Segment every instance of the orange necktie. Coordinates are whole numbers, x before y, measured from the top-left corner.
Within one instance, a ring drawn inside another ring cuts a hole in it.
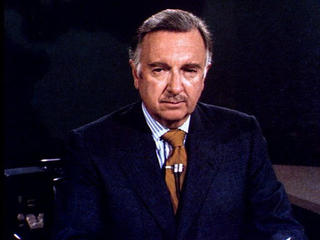
[[[166,162],[165,180],[170,194],[174,212],[176,214],[178,207],[179,200],[182,187],[185,175],[187,163],[187,156],[186,151],[184,145],[185,132],[176,128],[175,130],[171,130],[162,136],[163,139],[169,143],[172,147],[171,153]]]

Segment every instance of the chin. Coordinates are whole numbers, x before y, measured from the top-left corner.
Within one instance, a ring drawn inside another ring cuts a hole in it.
[[[166,121],[169,122],[176,122],[183,121],[188,115],[188,113],[186,112],[178,112],[172,111],[174,112],[166,112],[166,113],[161,115],[161,118]]]

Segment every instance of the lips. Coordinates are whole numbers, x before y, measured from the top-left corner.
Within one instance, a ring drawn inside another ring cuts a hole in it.
[[[185,102],[183,101],[161,101],[161,103],[170,104],[174,104],[174,105]]]
[[[168,110],[177,110],[183,108],[185,105],[185,101],[161,101],[160,104],[162,104],[163,107]]]

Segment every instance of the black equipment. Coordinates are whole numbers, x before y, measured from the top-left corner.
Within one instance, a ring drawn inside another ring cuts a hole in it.
[[[53,159],[42,159],[38,166],[27,167],[8,169],[4,169],[4,218],[4,240],[38,240],[49,239],[50,231],[52,223],[54,207],[55,189],[57,185],[63,180],[63,170],[60,158]]]

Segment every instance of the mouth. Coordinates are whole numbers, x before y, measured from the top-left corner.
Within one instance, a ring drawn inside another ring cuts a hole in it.
[[[176,105],[179,104],[184,103],[184,101],[161,101],[161,103],[168,104]]]
[[[183,106],[185,103],[185,101],[161,101],[160,103],[168,109],[178,109],[182,107],[183,107]]]
[[[187,99],[186,96],[182,95],[178,95],[170,96],[172,95],[167,95],[160,99],[160,104],[162,104],[165,108],[170,109],[179,109],[183,107],[187,103]]]

